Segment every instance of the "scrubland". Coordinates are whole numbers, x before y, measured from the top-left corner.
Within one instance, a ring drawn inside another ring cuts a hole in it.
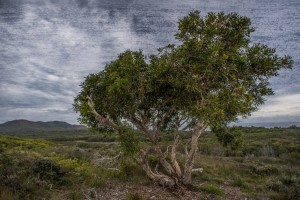
[[[243,133],[244,141],[238,150],[222,147],[212,133],[208,132],[199,139],[199,151],[195,161],[195,166],[203,168],[203,172],[194,172],[193,187],[188,191],[175,190],[163,188],[149,180],[134,159],[124,154],[119,146],[118,141],[111,133],[88,134],[84,133],[48,133],[18,136],[0,135],[0,199],[117,199],[232,199],[300,199],[300,128],[295,127],[285,128],[240,128]],[[161,140],[161,144],[166,150],[173,136],[166,133]],[[153,168],[159,168],[157,158],[150,156],[150,162]],[[183,160],[184,149],[182,144],[178,149]],[[141,136],[142,144],[147,143],[146,139]],[[189,135],[186,131],[182,136]]]

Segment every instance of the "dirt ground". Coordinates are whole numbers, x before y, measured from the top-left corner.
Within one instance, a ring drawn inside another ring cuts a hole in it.
[[[94,195],[90,195],[91,197],[86,199],[101,200],[122,200],[126,199],[139,200],[143,199],[152,200],[201,200],[199,199],[208,200],[220,199],[241,200],[239,199],[249,200],[249,198],[243,197],[239,189],[231,187],[226,186],[222,188],[226,193],[222,196],[218,196],[210,194],[207,194],[198,190],[193,189],[188,191],[184,191],[180,189],[175,190],[171,190],[166,188],[163,188],[158,185],[154,184],[145,186],[143,185],[138,186],[126,185],[122,185],[117,183],[110,185],[104,189],[98,189],[94,191]]]

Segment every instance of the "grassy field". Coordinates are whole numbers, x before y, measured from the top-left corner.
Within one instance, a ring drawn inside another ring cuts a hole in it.
[[[184,194],[177,191],[171,191],[160,187],[149,180],[134,160],[122,154],[116,138],[109,134],[95,134],[49,133],[29,135],[20,137],[0,135],[0,199],[129,199],[246,199],[300,199],[300,128],[293,127],[289,128],[268,128],[241,128],[244,138],[244,142],[240,149],[234,151],[229,148],[222,147],[217,141],[216,137],[210,133],[205,134],[199,141],[199,154],[195,161],[195,166],[204,168],[203,173],[194,173],[194,189]],[[150,157],[153,166],[158,162],[154,157]],[[162,145],[166,147],[169,143],[163,141]],[[183,148],[178,148],[179,152],[183,153]],[[166,134],[165,139],[172,137]]]

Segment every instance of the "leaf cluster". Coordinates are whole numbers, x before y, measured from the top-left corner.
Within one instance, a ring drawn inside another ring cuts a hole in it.
[[[162,131],[179,128],[192,128],[196,121],[201,121],[205,124],[212,127],[218,127],[235,120],[239,116],[247,116],[265,101],[264,97],[273,94],[268,80],[273,76],[277,76],[280,69],[291,68],[293,62],[290,56],[281,57],[276,54],[274,49],[262,44],[254,44],[250,42],[250,35],[254,30],[251,26],[251,22],[249,18],[233,13],[209,13],[204,19],[198,11],[193,11],[178,22],[178,32],[175,37],[180,41],[179,45],[171,44],[159,49],[157,55],[146,56],[140,51],[132,51],[128,50],[120,54],[117,59],[106,65],[105,69],[95,74],[90,74],[82,84],[82,90],[75,99],[74,108],[81,116],[80,121],[91,127],[98,127],[103,126],[96,121],[87,104],[87,96],[91,97],[95,103],[95,110],[102,116],[121,126],[130,122],[139,121],[154,129]],[[220,139],[226,144],[227,139]],[[214,129],[218,134],[220,129]]]

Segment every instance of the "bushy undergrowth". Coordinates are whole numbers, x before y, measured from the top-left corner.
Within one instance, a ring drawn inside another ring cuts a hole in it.
[[[136,173],[141,175],[142,173],[136,163],[120,154],[120,158],[114,164],[109,160],[109,156],[117,153],[115,146],[114,151],[109,154],[109,149],[113,148],[108,144],[103,156],[98,154],[98,149],[86,148],[81,148],[74,146],[66,146],[53,143],[42,140],[28,139],[0,135],[0,199],[82,199],[86,198],[86,192],[91,188],[101,188],[105,187],[108,181],[115,179],[125,181],[129,181],[137,177]],[[96,164],[97,159],[101,162]],[[103,151],[106,148],[102,147]]]
[[[69,135],[60,141],[59,135],[43,137],[48,139],[52,142],[36,138],[32,139],[6,136],[0,136],[0,199],[80,199],[93,198],[95,191],[104,189],[110,185],[121,184],[148,185],[150,181],[135,160],[123,153],[115,138],[111,139],[112,142],[104,142],[98,138],[112,138],[113,135]],[[212,197],[228,199],[226,188],[234,188],[239,190],[242,198],[300,199],[300,128],[287,129],[277,128],[272,129],[260,128],[241,128],[244,136],[244,142],[240,149],[234,150],[222,147],[213,134],[207,133],[200,138],[199,145],[199,154],[195,160],[195,167],[203,167],[203,173],[197,172],[193,174],[195,185],[202,185],[198,190]],[[162,136],[160,143],[165,151],[173,138],[169,132]],[[161,170],[157,159],[150,148],[149,163],[153,169]],[[184,165],[184,144],[179,144],[178,148],[179,164]],[[123,199],[138,199],[142,197],[139,193],[129,193]],[[183,137],[187,139],[183,142],[189,143],[188,132],[184,132]],[[141,145],[145,145],[146,140],[141,136]]]
[[[0,158],[0,179],[2,180],[0,185],[1,191],[10,191],[13,197],[21,199],[33,199],[42,196],[48,199],[51,195],[51,190],[63,185],[67,183],[66,171],[61,168],[59,164],[51,160],[45,159],[37,156],[33,154],[26,153],[26,154],[14,152],[15,153],[1,153]],[[2,192],[1,195],[5,195]]]
[[[203,191],[207,192],[207,193],[216,195],[220,196],[224,195],[224,191],[217,186],[213,184],[203,184],[205,185],[201,185],[200,188]]]
[[[233,151],[229,148],[224,148],[217,143],[215,136],[209,133],[200,139],[199,148],[201,155],[195,162],[200,164],[204,169],[203,174],[198,174],[198,180],[211,183],[226,185],[239,188],[245,196],[257,198],[286,199],[300,199],[300,191],[299,187],[300,177],[300,129],[296,128],[292,129],[278,128],[269,129],[265,128],[253,128],[241,128],[244,136],[244,144],[240,149]]]

